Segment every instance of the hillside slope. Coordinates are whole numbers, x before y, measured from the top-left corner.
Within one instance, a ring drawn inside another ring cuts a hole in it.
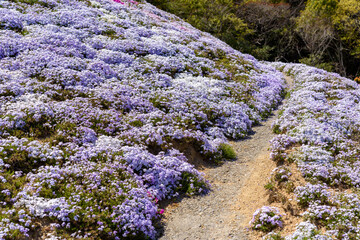
[[[360,239],[360,200],[359,196],[360,178],[360,146],[359,142],[360,114],[360,89],[359,84],[338,74],[300,64],[272,63],[278,68],[294,78],[294,87],[288,94],[288,98],[285,104],[281,107],[279,117],[273,125],[274,132],[278,134],[271,142],[272,159],[277,163],[278,168],[274,169],[268,185],[271,201],[274,205],[281,202],[283,211],[287,214],[288,218],[297,218],[299,223],[295,229],[284,229],[292,234],[284,236],[286,240],[297,239]],[[269,229],[269,218],[261,224]]]
[[[208,161],[217,162],[230,157],[226,138],[237,139],[243,137],[280,102],[283,89],[282,74],[248,55],[241,54],[210,35],[199,31],[170,14],[161,11],[146,3],[104,0],[89,1],[51,0],[5,0],[0,2],[0,201],[2,208],[0,218],[0,239],[47,238],[79,238],[96,239],[155,238],[156,230],[154,224],[162,213],[157,201],[183,193],[194,194],[206,191],[208,184],[200,173],[187,160],[187,156],[181,150],[190,146]]]

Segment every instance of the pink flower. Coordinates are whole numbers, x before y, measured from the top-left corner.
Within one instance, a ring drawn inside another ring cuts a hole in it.
[[[160,213],[161,215],[164,213],[164,209],[162,209],[159,211],[159,215]]]
[[[125,3],[120,0],[113,0],[116,2],[122,4],[123,4]]]

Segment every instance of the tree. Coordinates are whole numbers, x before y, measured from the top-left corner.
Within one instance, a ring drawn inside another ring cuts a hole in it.
[[[245,53],[249,53],[262,60],[293,62],[301,62],[331,71],[335,71],[345,76],[354,77],[360,75],[360,0],[355,0],[147,0],[165,10],[173,13],[187,21],[195,27],[208,32],[226,42],[232,47]]]
[[[352,74],[356,76],[360,76],[360,64],[358,63],[360,59],[360,2],[356,0],[341,0],[338,5],[336,12],[333,17],[333,24],[338,34],[339,38],[339,42],[341,45],[342,50],[350,55],[346,64],[349,69],[348,71]]]
[[[294,23],[292,19],[292,15],[294,12],[290,4],[277,0],[271,0],[267,1],[261,0],[263,1],[238,1],[237,12],[236,11],[237,16],[245,21],[250,28],[254,30],[254,34],[248,36],[251,42],[255,45],[250,53],[256,57],[256,58],[264,60],[271,60],[294,61],[298,55],[297,48],[299,39],[294,32]]]
[[[344,75],[357,75],[359,72],[359,64],[356,64],[360,57],[360,3],[356,0],[308,0],[305,9],[297,20],[297,31],[304,41],[310,53],[310,57],[302,59],[302,62],[317,66],[324,63],[324,59],[332,64],[336,71]]]
[[[311,57],[310,56],[311,61],[309,62],[312,66],[318,64],[321,60],[324,53],[328,48],[331,42],[335,37],[335,30],[333,26],[331,16],[335,12],[337,4],[337,0],[308,0],[304,11],[302,11],[300,16],[297,20],[297,25],[296,29],[298,33],[304,41],[310,53]]]

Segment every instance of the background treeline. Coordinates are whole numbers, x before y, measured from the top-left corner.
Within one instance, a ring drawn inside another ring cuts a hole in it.
[[[354,78],[360,75],[360,0],[354,0],[222,0],[149,0],[147,1],[166,11],[173,13],[187,21],[195,27],[212,34],[242,52],[251,54],[261,60],[292,62],[299,62],[337,72],[344,76]]]

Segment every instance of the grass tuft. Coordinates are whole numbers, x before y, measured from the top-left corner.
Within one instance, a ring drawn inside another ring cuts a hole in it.
[[[220,149],[222,153],[222,157],[226,159],[236,159],[236,154],[234,150],[231,145],[227,144],[222,143],[224,144],[220,144],[219,151]]]

